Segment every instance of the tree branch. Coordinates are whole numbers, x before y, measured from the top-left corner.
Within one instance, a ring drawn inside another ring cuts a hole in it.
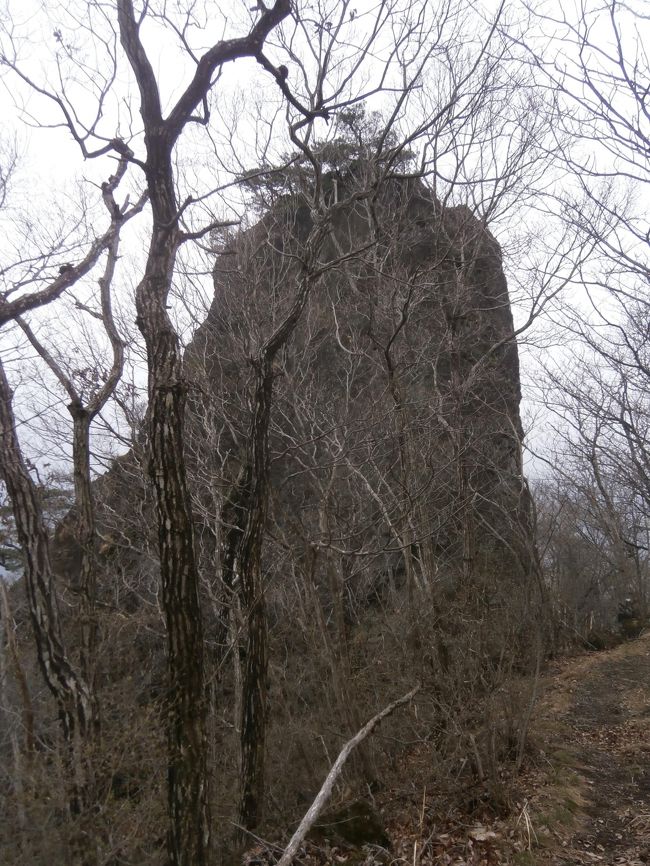
[[[192,80],[178,101],[165,122],[172,142],[176,139],[212,86],[212,77],[216,69],[223,64],[240,58],[260,56],[264,43],[270,32],[291,13],[291,0],[277,0],[272,7],[264,10],[259,20],[253,27],[247,36],[218,42],[201,57]],[[130,0],[121,0],[120,7],[126,3],[130,5]]]
[[[397,709],[411,700],[421,688],[419,683],[415,688],[386,707],[366,723],[343,747],[311,806],[303,818],[276,866],[290,866],[299,848],[307,834],[315,823],[331,795],[334,785],[352,751],[373,732],[380,722]]]

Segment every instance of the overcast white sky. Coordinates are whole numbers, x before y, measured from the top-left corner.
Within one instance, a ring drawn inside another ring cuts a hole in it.
[[[48,100],[22,86],[8,69],[0,70],[0,104],[5,142],[15,141],[20,158],[13,185],[13,202],[37,224],[54,225],[65,213],[73,213],[80,199],[87,195],[93,219],[103,220],[102,210],[97,205],[97,186],[112,169],[108,158],[84,161],[66,129],[38,128],[38,122],[55,123],[58,115]],[[95,107],[92,90],[101,81],[93,71],[98,62],[93,52],[104,50],[100,43],[91,44],[84,29],[89,23],[90,4],[9,0],[0,19],[11,23],[22,67],[45,87],[55,82],[60,67],[64,75],[75,65],[75,102],[83,116],[89,117]],[[227,67],[216,88],[224,116],[210,139],[190,129],[184,152],[192,151],[192,163],[187,162],[181,182],[190,190],[200,183],[206,190],[217,182],[213,150],[234,141],[243,166],[252,166],[258,157],[253,142],[260,129],[247,119],[245,110],[259,105],[267,109],[279,100],[277,89],[271,78],[251,61],[240,61]],[[165,102],[170,105],[183,89],[193,66],[178,50],[166,31],[154,24],[144,32],[144,40],[157,73]],[[17,398],[22,419],[30,418],[61,400],[55,387],[48,393],[42,382],[28,383],[33,367],[24,364],[22,343],[13,331],[0,335],[0,342],[14,375],[25,383]],[[122,134],[134,133],[134,149],[141,145],[134,87],[125,60],[121,58],[113,93],[105,106],[100,128],[109,137],[117,127]],[[219,37],[242,33],[250,20],[249,3],[233,0],[228,4],[208,3],[210,14],[199,18],[191,36],[199,53]],[[125,238],[123,270],[120,275],[120,295],[128,318],[128,303],[141,268],[143,250],[146,243],[146,217],[142,217],[139,226]],[[74,344],[77,336],[70,306],[64,303],[37,316],[44,331]],[[506,258],[513,294],[524,275],[519,257]],[[378,6],[371,0],[358,0],[354,7],[360,18]],[[533,377],[526,373],[535,369],[527,352],[522,350],[524,381]],[[509,18],[523,18],[523,5],[513,2],[506,11]],[[219,215],[227,216],[227,203],[217,197],[210,203]],[[6,243],[15,214],[10,208],[5,214],[4,235]],[[200,288],[207,299],[211,294],[211,282],[207,272]],[[530,225],[544,224],[544,215],[530,210]],[[142,366],[134,359],[135,381],[143,385]],[[106,32],[97,13],[93,24],[100,36]],[[511,235],[503,231],[501,237],[508,257]],[[534,3],[536,10],[556,8],[554,4]],[[558,29],[554,23],[544,25],[547,35]],[[52,428],[51,414],[46,413],[47,427]],[[133,189],[141,182],[135,171]],[[238,120],[239,126],[229,130],[228,125]],[[70,15],[80,14],[76,24]],[[516,315],[526,316],[523,307]],[[222,171],[221,180],[229,176]]]

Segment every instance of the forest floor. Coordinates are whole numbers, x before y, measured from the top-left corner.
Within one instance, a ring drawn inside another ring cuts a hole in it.
[[[563,662],[549,672],[531,733],[533,743],[548,763],[531,772],[527,810],[531,839],[529,857],[513,861],[541,866],[563,866],[571,864],[625,864],[633,866],[650,863],[650,634],[607,652],[592,654]]]
[[[650,863],[650,634],[606,652],[592,653],[553,663],[544,676],[530,731],[531,750],[528,768],[513,782],[509,816],[491,820],[487,811],[476,820],[457,812],[443,816],[427,809],[423,800],[419,825],[401,836],[391,862],[430,866],[484,866],[501,863],[516,866],[582,866],[588,864],[639,866]]]
[[[401,781],[376,799],[392,843],[389,850],[375,845],[354,851],[344,847],[307,845],[298,861],[305,866],[348,863],[357,866],[595,866],[643,866],[650,863],[650,633],[608,651],[586,654],[550,663],[539,685],[539,697],[531,719],[528,754],[524,770],[514,778],[503,778],[501,808],[495,810],[486,787],[460,799],[432,785],[431,768],[425,753],[413,753],[401,768]],[[274,862],[253,856],[249,863]]]

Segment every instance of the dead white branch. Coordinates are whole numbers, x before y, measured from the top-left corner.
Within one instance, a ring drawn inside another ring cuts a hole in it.
[[[307,834],[315,823],[331,795],[335,783],[345,763],[352,752],[380,723],[384,719],[398,708],[411,700],[420,689],[419,683],[415,688],[383,709],[366,723],[343,747],[327,776],[318,794],[292,837],[276,866],[290,866],[299,848]]]

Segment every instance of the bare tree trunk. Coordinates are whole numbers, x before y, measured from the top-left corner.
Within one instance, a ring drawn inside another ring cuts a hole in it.
[[[273,362],[278,352],[290,338],[301,316],[314,281],[306,264],[296,296],[285,318],[261,348],[255,361],[256,381],[253,403],[253,414],[248,441],[247,463],[240,473],[240,490],[235,494],[239,507],[244,509],[231,541],[235,546],[239,535],[239,548],[229,552],[231,569],[236,559],[247,631],[243,676],[242,717],[240,737],[242,784],[237,824],[250,831],[260,823],[264,800],[265,776],[265,748],[267,713],[267,624],[265,602],[265,590],[261,569],[262,546],[267,517],[269,490],[269,461],[268,438],[273,396]],[[316,225],[308,245],[310,264],[329,230],[327,220]]]
[[[468,481],[468,471],[466,461],[463,454],[464,446],[462,445],[457,448],[456,459],[459,496],[459,506],[461,513],[463,546],[462,563],[464,583],[465,587],[471,586],[475,572],[475,558],[476,552],[474,518],[472,499],[472,495]],[[459,432],[458,438],[462,441],[464,437],[459,425]]]
[[[23,460],[16,435],[11,392],[4,368],[0,363],[0,474],[6,485],[12,504],[17,533],[25,557],[25,578],[30,614],[35,637],[38,661],[46,683],[56,702],[65,744],[70,782],[69,807],[72,814],[82,814],[88,802],[89,769],[84,752],[84,743],[95,730],[94,700],[87,682],[72,666],[65,651],[54,597],[49,548],[49,539],[36,489]],[[80,862],[91,862],[86,857]]]
[[[308,578],[317,622],[330,667],[335,695],[340,711],[352,731],[357,730],[361,725],[358,701],[352,693],[352,674],[345,621],[344,598],[344,583],[339,570],[332,560],[332,551],[326,548],[326,539],[330,536],[326,510],[326,503],[335,480],[336,470],[331,473],[330,481],[324,493],[319,511],[319,528],[325,551],[325,569],[334,611],[335,637],[333,641],[327,624],[315,582],[315,574],[317,563],[317,548],[311,551],[311,573]],[[378,775],[371,749],[365,743],[361,743],[357,749],[362,780],[371,785],[376,784]]]
[[[97,580],[96,571],[96,530],[90,466],[90,427],[92,416],[82,405],[72,404],[68,406],[73,418],[73,444],[76,534],[76,539],[81,551],[81,563],[79,579],[79,590],[81,599],[80,622],[81,635],[80,664],[82,674],[89,686],[94,705],[93,724],[99,732],[99,709],[94,688],[95,676],[96,649],[98,637],[98,627],[96,611]]]
[[[195,555],[192,519],[185,468],[184,442],[185,392],[179,341],[166,311],[166,299],[178,244],[178,229],[161,227],[160,223],[174,223],[175,210],[171,170],[168,177],[150,178],[150,196],[157,206],[154,210],[154,228],[145,275],[137,290],[138,324],[146,341],[149,372],[149,472],[155,492],[163,604],[168,641],[168,804],[170,816],[168,847],[171,863],[186,866],[203,866],[208,860],[209,835],[207,761],[207,703],[204,682],[204,655],[198,572]]]
[[[422,508],[413,504],[411,499],[414,478],[410,426],[407,408],[404,404],[398,373],[392,354],[393,345],[408,322],[413,285],[411,285],[392,334],[384,349],[384,355],[389,389],[395,410],[397,429],[397,443],[399,455],[400,482],[408,497],[409,505],[400,522],[400,541],[405,570],[407,589],[409,624],[408,644],[415,660],[420,658],[421,639],[419,625],[419,607],[422,601],[422,589],[426,589],[431,597],[432,591],[433,570],[420,568],[420,578],[415,571],[413,548],[418,543],[413,524],[415,518],[422,514]],[[430,540],[424,536],[418,544],[426,544],[430,552]]]
[[[130,2],[118,3],[121,38],[141,87],[143,117],[147,134],[147,161],[145,171],[154,221],[144,276],[136,290],[137,324],[145,338],[149,376],[148,434],[150,451],[148,469],[155,495],[162,592],[168,647],[167,737],[168,747],[168,856],[172,866],[203,866],[208,862],[210,833],[207,758],[207,701],[204,680],[204,652],[198,576],[184,454],[186,388],[179,339],[167,312],[167,300],[180,238],[171,156],[174,138],[161,120],[157,89],[152,71],[142,49]]]
[[[168,850],[172,866],[202,866],[209,860],[208,778],[207,771],[207,704],[204,680],[204,656],[198,570],[194,546],[191,506],[187,483],[184,451],[185,391],[180,341],[166,310],[178,246],[191,235],[183,235],[179,227],[181,211],[177,202],[172,152],[187,123],[197,120],[197,107],[208,105],[207,94],[212,88],[218,68],[240,57],[260,57],[266,36],[291,12],[289,0],[277,0],[270,9],[262,4],[259,18],[246,36],[217,42],[203,54],[186,89],[164,118],[156,76],[140,37],[140,26],[131,0],[117,0],[120,39],[138,84],[147,158],[141,165],[145,173],[153,220],[145,274],[136,291],[137,322],[146,342],[149,377],[149,418],[150,474],[154,487],[158,526],[163,606],[168,638],[169,713],[168,718],[168,800],[170,819]],[[253,532],[251,553],[254,560],[256,544]]]
[[[11,626],[12,617],[7,590],[4,580],[0,577],[0,607],[2,611],[2,617],[6,623],[7,645],[14,669],[14,675],[22,698],[22,721],[25,739],[24,744],[24,750],[28,757],[32,756],[35,745],[34,720],[33,704],[26,675],[20,660],[16,639]]]
[[[350,729],[355,730],[361,726],[357,702],[350,692],[348,685],[350,681],[350,671],[347,656],[342,648],[337,651],[329,632],[316,586],[312,575],[308,577],[315,615],[331,673],[333,690],[339,711]],[[359,762],[360,766],[358,772],[363,781],[371,785],[377,782],[377,773],[371,753],[363,744],[359,744]],[[316,552],[312,551],[312,568],[315,564]]]
[[[81,634],[80,658],[81,676],[87,685],[93,706],[92,723],[95,735],[99,733],[100,720],[98,700],[94,686],[96,648],[98,637],[98,625],[96,611],[97,577],[95,512],[91,476],[90,453],[90,433],[91,423],[113,394],[123,372],[124,346],[115,324],[112,309],[112,283],[118,256],[121,229],[126,221],[141,211],[146,200],[144,196],[129,210],[119,208],[115,200],[115,193],[128,168],[131,152],[126,146],[119,146],[120,158],[117,170],[102,186],[102,197],[111,219],[111,233],[106,247],[107,255],[103,276],[99,278],[100,292],[101,320],[112,349],[112,364],[104,382],[90,397],[86,406],[73,380],[36,336],[26,321],[17,316],[17,322],[36,351],[50,369],[70,398],[68,408],[73,420],[72,452],[75,502],[75,535],[82,556],[79,579]]]
[[[240,734],[242,786],[238,822],[247,829],[254,829],[259,823],[264,802],[266,717],[267,713],[267,627],[264,589],[261,571],[261,553],[268,506],[268,430],[270,419],[272,396],[272,355],[259,362],[250,445],[252,456],[252,473],[248,514],[239,554],[242,597],[246,622],[246,646],[244,662],[241,730]]]
[[[25,806],[25,781],[23,758],[16,729],[16,723],[15,716],[8,704],[7,673],[7,666],[5,658],[5,644],[15,666],[16,656],[15,639],[13,635],[13,627],[4,580],[0,577],[0,592],[2,599],[0,618],[0,707],[4,709],[5,724],[10,743],[13,763],[13,784],[16,807],[16,814],[19,832],[18,845],[20,851],[22,847],[22,841],[27,828],[27,822]]]
[[[123,365],[123,346],[112,316],[111,285],[117,259],[121,227],[144,207],[145,198],[141,198],[132,208],[117,206],[114,195],[127,170],[132,153],[122,142],[113,142],[119,157],[117,169],[102,186],[102,197],[110,216],[110,228],[88,254],[82,268],[69,266],[65,271],[73,282],[95,265],[104,251],[108,253],[103,276],[99,278],[101,318],[113,352],[112,364],[104,382],[84,406],[72,380],[18,314],[31,306],[16,307],[14,319],[70,397],[69,409],[73,418],[73,454],[77,536],[82,553],[80,582],[81,604],[81,668],[78,672],[68,658],[58,617],[50,557],[49,538],[38,493],[22,456],[16,432],[11,393],[4,369],[0,365],[0,475],[6,484],[25,561],[25,580],[39,663],[47,685],[55,699],[64,737],[69,809],[73,817],[72,856],[75,865],[96,863],[96,828],[94,821],[96,798],[94,779],[93,750],[99,730],[99,708],[94,686],[95,649],[97,644],[95,527],[90,465],[90,424],[111,396],[121,376]],[[33,718],[26,684],[16,656],[16,668],[28,719],[28,754],[33,747]]]
[[[254,362],[256,373],[252,418],[248,441],[248,452],[234,491],[224,507],[224,514],[228,527],[222,550],[224,581],[231,586],[238,580],[246,626],[246,645],[243,669],[242,715],[240,736],[242,784],[237,823],[246,830],[254,829],[260,821],[264,802],[265,772],[265,747],[267,712],[267,623],[265,603],[265,590],[261,569],[262,546],[267,517],[269,490],[269,464],[268,439],[273,397],[273,362],[278,352],[290,338],[301,316],[314,280],[306,264],[292,305],[283,320],[260,349]],[[308,245],[308,263],[312,262],[329,230],[328,221],[322,221],[314,229]]]

